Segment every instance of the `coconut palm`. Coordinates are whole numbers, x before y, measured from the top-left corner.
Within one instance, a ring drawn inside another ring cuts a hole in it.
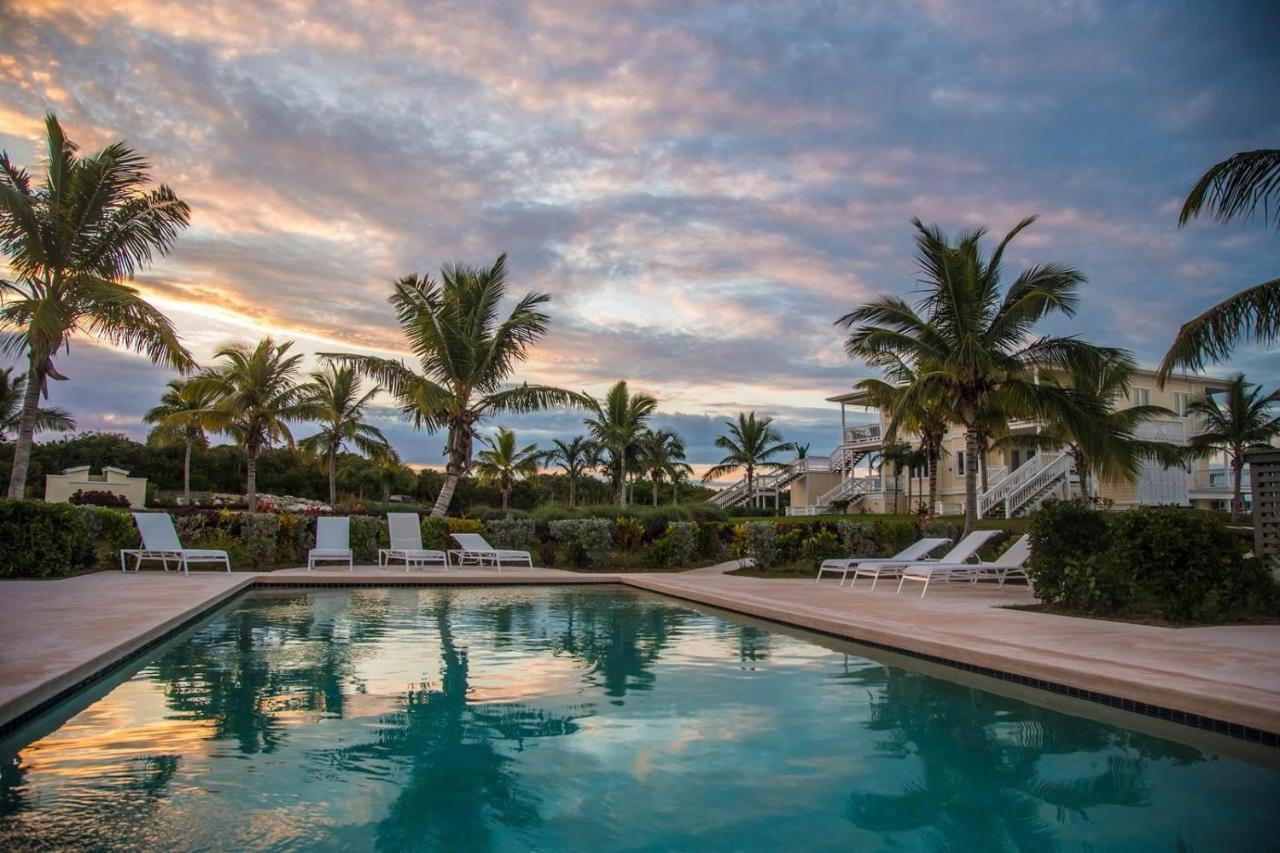
[[[0,369],[0,443],[6,443],[12,440],[20,428],[22,405],[26,389],[27,378],[22,376],[13,377],[13,368]],[[70,431],[75,429],[76,425],[69,413],[62,409],[38,407],[36,417],[34,431]]]
[[[674,481],[674,471],[678,468],[687,468],[685,447],[682,439],[676,433],[666,430],[645,430],[638,439],[637,456],[640,471],[649,477],[652,487],[652,502],[654,506],[658,505],[660,482],[665,478],[670,478]]]
[[[1184,461],[1182,451],[1168,443],[1141,439],[1136,436],[1143,425],[1157,418],[1174,416],[1173,412],[1161,406],[1145,405],[1117,408],[1116,402],[1128,393],[1136,365],[1128,352],[1112,351],[1100,366],[1081,366],[1060,375],[1042,377],[1042,381],[1058,386],[1090,420],[1082,430],[1077,423],[1055,420],[1042,425],[1035,434],[1008,434],[996,440],[994,447],[1025,447],[1043,451],[1068,450],[1085,500],[1092,498],[1091,477],[1110,482],[1134,483],[1139,476],[1142,462],[1149,460],[1170,466],[1182,465]]]
[[[210,396],[212,403],[202,412],[208,427],[230,436],[246,451],[246,503],[250,513],[257,508],[256,467],[260,450],[281,441],[292,447],[294,442],[288,423],[314,418],[317,408],[304,397],[302,387],[297,382],[302,358],[300,354],[288,354],[294,343],[289,341],[278,344],[268,336],[255,345],[235,344],[224,346],[216,352],[214,365],[188,381],[193,393]]]
[[[123,143],[115,143],[91,155],[81,157],[53,115],[46,116],[47,156],[42,184],[34,188],[29,174],[0,151],[0,244],[14,280],[0,280],[0,355],[26,357],[26,381],[18,424],[8,494],[12,499],[23,497],[41,396],[48,396],[47,380],[65,380],[53,360],[78,332],[143,353],[154,363],[185,371],[194,366],[190,355],[180,342],[169,320],[124,282],[158,255],[166,254],[190,217],[188,207],[166,186],[149,187],[148,162]]]
[[[1100,350],[1074,337],[1034,337],[1037,323],[1054,311],[1073,316],[1083,273],[1058,264],[1040,264],[1023,271],[1006,290],[1001,286],[1002,260],[1007,245],[1036,219],[1030,216],[1011,229],[988,259],[982,258],[980,242],[986,231],[971,230],[952,245],[938,228],[915,220],[917,257],[923,276],[924,295],[915,306],[895,296],[882,296],[840,318],[836,324],[850,330],[846,343],[846,353],[892,372],[906,365],[914,378],[903,388],[903,406],[911,408],[920,400],[944,399],[951,415],[965,428],[965,533],[972,531],[977,519],[978,458],[985,414],[997,397],[1008,415],[1081,421],[1065,393],[1052,386],[1036,384],[1037,371],[1062,371],[1098,363]]]
[[[503,510],[509,509],[510,494],[515,481],[521,479],[528,479],[537,475],[539,462],[544,455],[534,443],[518,449],[514,430],[500,427],[495,437],[483,436],[478,437],[485,448],[477,453],[474,468],[482,483],[499,486]]]
[[[460,478],[469,470],[477,426],[495,414],[528,412],[560,406],[582,405],[582,395],[551,386],[523,384],[510,387],[509,380],[517,365],[527,357],[529,348],[546,334],[550,318],[542,309],[551,297],[533,291],[520,298],[505,319],[498,315],[508,287],[505,253],[489,268],[446,264],[438,282],[428,275],[409,275],[397,282],[389,300],[422,372],[417,373],[401,361],[357,354],[325,354],[327,358],[353,366],[395,397],[407,419],[430,432],[446,431],[446,475],[431,515],[445,516]]]
[[[1213,306],[1181,327],[1158,372],[1158,380],[1162,385],[1173,370],[1180,368],[1200,370],[1208,363],[1226,359],[1237,344],[1251,340],[1263,344],[1275,343],[1280,337],[1280,277],[1246,289]],[[1206,210],[1219,222],[1225,223],[1238,219],[1250,219],[1261,209],[1264,224],[1273,221],[1280,230],[1280,149],[1265,149],[1239,153],[1211,167],[1194,186],[1184,203],[1179,219],[1180,228]]]
[[[885,368],[886,375],[893,381],[874,379],[860,380],[855,387],[866,395],[869,403],[887,413],[890,419],[884,440],[894,444],[902,434],[914,434],[917,438],[922,459],[916,464],[925,470],[929,481],[928,505],[931,509],[937,502],[938,473],[943,452],[943,443],[951,422],[951,415],[941,393],[905,395],[905,391],[915,383],[915,372],[904,363]]]
[[[361,455],[374,459],[384,455],[396,455],[383,433],[367,421],[369,404],[378,389],[363,391],[359,376],[353,367],[330,364],[325,369],[313,372],[309,382],[301,387],[302,400],[313,408],[312,417],[321,424],[319,432],[300,441],[299,445],[305,452],[324,456],[328,472],[330,505],[335,504],[337,499],[336,481],[337,455],[345,449],[352,448]]]
[[[160,403],[146,412],[143,418],[145,422],[154,425],[152,436],[162,445],[181,443],[184,447],[183,492],[184,503],[190,503],[190,474],[192,453],[194,445],[207,446],[206,430],[211,420],[208,411],[214,402],[213,391],[207,387],[192,386],[189,381],[177,379],[170,381],[160,399]]]
[[[1275,407],[1280,401],[1280,390],[1264,393],[1261,387],[1246,380],[1244,374],[1237,374],[1230,379],[1218,400],[1218,394],[1210,393],[1192,400],[1187,408],[1187,415],[1201,419],[1200,431],[1190,440],[1189,455],[1195,458],[1208,458],[1220,453],[1225,453],[1232,477],[1231,521],[1238,521],[1243,508],[1242,476],[1246,451],[1253,448],[1266,447],[1280,434],[1280,416],[1275,416]]]
[[[544,453],[543,459],[564,472],[568,481],[568,507],[574,508],[576,500],[576,487],[578,479],[586,472],[597,465],[599,450],[596,444],[583,436],[577,436],[567,442],[559,439],[552,440],[552,448]]]
[[[739,413],[736,422],[727,421],[728,434],[716,437],[715,445],[727,451],[726,456],[706,472],[703,479],[708,481],[725,474],[731,474],[745,469],[748,496],[754,495],[755,472],[759,469],[778,469],[786,467],[787,463],[774,460],[778,454],[791,450],[792,445],[783,441],[780,433],[772,425],[773,419],[769,417],[757,418],[756,412]]]
[[[585,421],[590,435],[606,456],[602,460],[614,483],[615,494],[618,505],[625,506],[627,501],[626,483],[635,457],[636,444],[657,406],[656,398],[643,393],[630,393],[626,380],[620,380],[612,386],[601,401],[589,398],[585,401],[589,416]]]

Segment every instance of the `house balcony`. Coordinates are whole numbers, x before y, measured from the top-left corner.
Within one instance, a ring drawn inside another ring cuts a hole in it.
[[[847,426],[843,432],[842,446],[852,449],[863,450],[878,449],[884,440],[880,423]]]
[[[1232,475],[1230,469],[1204,469],[1193,472],[1188,479],[1188,497],[1192,499],[1229,499],[1233,491]],[[1250,472],[1247,466],[1242,473],[1241,488],[1244,495],[1248,496],[1251,492]]]

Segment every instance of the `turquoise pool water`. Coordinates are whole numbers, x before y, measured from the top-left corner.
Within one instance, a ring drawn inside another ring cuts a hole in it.
[[[0,846],[7,848],[609,850],[615,849],[1027,851],[1074,850],[1276,850],[1273,822],[1280,786],[1271,751],[1227,755],[1063,713],[882,661],[884,654],[778,632],[640,593],[584,588],[283,590],[248,595],[0,744]]]

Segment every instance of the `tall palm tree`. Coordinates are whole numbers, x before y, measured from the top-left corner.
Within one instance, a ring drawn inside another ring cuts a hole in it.
[[[432,511],[433,517],[446,515],[459,479],[469,470],[477,425],[495,414],[528,412],[559,406],[583,405],[582,395],[552,386],[508,383],[517,365],[527,357],[528,350],[546,334],[550,318],[542,309],[551,297],[533,291],[520,298],[505,319],[498,314],[507,290],[506,254],[502,254],[490,268],[446,264],[438,282],[428,275],[410,275],[397,282],[389,300],[422,372],[416,373],[401,361],[357,354],[325,354],[329,358],[354,367],[397,398],[403,414],[419,428],[446,432],[446,476]]]
[[[778,469],[786,467],[787,463],[775,461],[774,457],[791,449],[793,445],[783,442],[780,432],[772,426],[773,419],[769,417],[757,418],[756,413],[752,411],[748,413],[739,413],[736,422],[727,421],[728,434],[716,437],[715,445],[727,451],[726,456],[706,472],[703,480],[710,480],[720,475],[733,473],[745,469],[748,497],[753,494],[755,473],[757,469]]]
[[[1151,460],[1173,467],[1184,463],[1183,455],[1179,448],[1164,442],[1139,439],[1136,434],[1143,425],[1157,418],[1172,416],[1173,412],[1156,405],[1142,405],[1120,408],[1116,406],[1119,399],[1128,393],[1136,366],[1130,353],[1114,350],[1099,366],[1078,366],[1061,375],[1042,377],[1042,381],[1058,386],[1091,421],[1083,431],[1077,423],[1055,420],[1045,424],[1034,434],[1008,433],[995,441],[995,447],[1025,447],[1043,451],[1068,450],[1079,481],[1081,493],[1086,500],[1092,497],[1091,476],[1107,481],[1133,483],[1138,478],[1142,461]]]
[[[1244,290],[1211,307],[1181,327],[1158,372],[1158,380],[1162,385],[1171,372],[1179,367],[1195,370],[1202,369],[1206,363],[1224,360],[1238,343],[1252,340],[1261,344],[1275,343],[1280,337],[1280,278],[1275,278]],[[1252,218],[1261,208],[1264,224],[1273,221],[1280,230],[1280,149],[1264,149],[1238,153],[1207,170],[1188,195],[1179,217],[1179,228],[1206,210],[1221,223]]]
[[[203,411],[208,426],[233,438],[246,451],[246,504],[250,513],[257,509],[256,467],[260,450],[281,441],[294,445],[289,423],[314,418],[316,407],[304,398],[302,388],[297,382],[302,358],[300,354],[289,355],[293,342],[276,343],[268,336],[255,345],[235,344],[225,346],[215,353],[216,364],[188,381],[194,393],[211,396],[212,404]]]
[[[482,482],[497,485],[500,491],[503,511],[508,510],[511,490],[516,480],[532,478],[537,475],[539,462],[543,455],[534,443],[517,449],[516,434],[512,429],[499,427],[496,437],[480,436],[480,441],[486,448],[476,453],[475,470]]]
[[[564,472],[568,481],[568,506],[571,510],[575,506],[577,481],[584,473],[598,464],[599,449],[595,443],[583,436],[577,436],[567,442],[559,439],[552,440],[552,447],[544,453],[543,458]]]
[[[54,358],[78,332],[144,353],[152,362],[186,372],[194,364],[168,319],[124,282],[156,256],[166,254],[189,219],[189,208],[166,186],[149,187],[148,162],[121,142],[88,156],[78,156],[76,145],[68,140],[54,115],[46,116],[47,158],[42,184],[34,189],[29,173],[12,163],[7,152],[0,152],[0,244],[15,280],[0,280],[0,355],[26,357],[26,381],[17,431],[8,494],[11,499],[23,496],[42,395],[47,397],[47,381],[67,379],[55,367]]]
[[[627,501],[626,484],[637,442],[649,419],[658,407],[656,399],[644,393],[630,393],[626,380],[620,380],[612,386],[602,400],[588,398],[585,402],[589,415],[584,421],[593,440],[608,457],[604,461],[614,483],[615,495],[618,505],[625,506]]]
[[[659,485],[663,478],[670,478],[674,481],[673,472],[678,468],[687,468],[685,447],[682,439],[676,433],[666,430],[646,430],[638,440],[637,456],[640,470],[651,479],[653,506],[657,506],[659,497]]]
[[[847,353],[891,372],[908,365],[914,379],[903,388],[903,406],[914,406],[918,398],[941,397],[966,433],[965,482],[965,533],[972,531],[977,519],[978,457],[985,414],[998,394],[1009,414],[1081,421],[1062,390],[1035,382],[1037,371],[1054,371],[1098,363],[1100,350],[1074,337],[1033,336],[1038,322],[1054,311],[1073,316],[1084,274],[1070,267],[1046,263],[1024,270],[1006,290],[1001,287],[1002,259],[1007,245],[1036,219],[1028,216],[1007,234],[988,259],[983,259],[979,242],[986,232],[980,229],[965,233],[953,245],[936,226],[927,227],[915,218],[917,258],[923,276],[924,295],[914,307],[896,296],[882,296],[840,318],[836,324],[850,330],[846,343]]]
[[[19,430],[21,418],[22,404],[25,394],[27,378],[23,376],[13,377],[13,368],[0,369],[0,443],[6,443],[12,440]],[[76,428],[74,420],[69,413],[62,409],[38,407],[34,431],[70,431]]]
[[[1275,407],[1280,401],[1280,389],[1266,395],[1260,386],[1247,382],[1243,374],[1236,374],[1229,381],[1220,401],[1214,393],[1193,399],[1187,407],[1188,415],[1197,416],[1202,420],[1201,431],[1191,439],[1189,454],[1196,458],[1208,458],[1220,452],[1225,453],[1232,475],[1233,494],[1231,504],[1231,521],[1238,521],[1243,508],[1242,476],[1246,451],[1253,448],[1266,447],[1280,434],[1280,416],[1273,416]]]
[[[336,464],[338,454],[347,447],[354,448],[359,454],[374,459],[384,455],[396,455],[385,436],[379,429],[366,421],[369,403],[377,392],[377,387],[362,393],[360,377],[353,367],[330,364],[325,369],[313,372],[309,381],[301,389],[301,398],[313,408],[312,417],[321,424],[319,432],[300,441],[299,446],[306,452],[324,455],[328,469],[330,505],[336,504]]]
[[[206,431],[209,427],[210,417],[208,411],[215,401],[213,391],[207,387],[193,386],[189,380],[174,379],[168,383],[158,405],[144,413],[144,422],[154,425],[153,435],[163,444],[174,444],[181,442],[184,447],[183,490],[184,503],[189,504],[191,499],[190,478],[192,452],[195,445],[207,446]]]

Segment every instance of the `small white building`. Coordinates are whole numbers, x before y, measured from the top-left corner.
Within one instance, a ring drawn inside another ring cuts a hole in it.
[[[62,474],[46,475],[45,502],[68,502],[77,491],[90,491],[109,492],[128,498],[131,508],[144,508],[147,478],[130,477],[128,470],[106,465],[100,474],[92,474],[89,464],[65,469]]]

